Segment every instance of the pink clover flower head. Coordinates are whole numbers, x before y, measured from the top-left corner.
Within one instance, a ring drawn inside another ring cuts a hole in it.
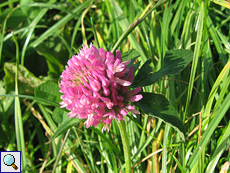
[[[141,90],[141,86],[133,90],[129,91],[128,88],[132,83],[134,78],[134,73],[132,65],[128,69],[127,66],[131,61],[126,61],[122,62],[121,54],[119,50],[116,51],[116,58],[111,52],[105,51],[101,48],[97,49],[91,43],[89,47],[84,45],[77,55],[73,55],[71,59],[67,63],[67,65],[61,76],[60,91],[63,95],[61,96],[62,102],[60,102],[61,108],[65,107],[70,111],[67,115],[71,118],[76,117],[80,119],[86,119],[85,123],[87,128],[92,126],[96,127],[100,123],[104,124],[102,131],[109,131],[109,126],[114,118],[119,121],[124,120],[124,116],[131,112],[135,118],[136,114],[140,114],[140,112],[136,110],[134,106],[130,105],[130,102],[136,102],[142,99],[142,95],[138,94]]]

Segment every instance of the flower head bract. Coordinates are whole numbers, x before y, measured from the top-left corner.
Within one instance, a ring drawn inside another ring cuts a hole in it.
[[[91,126],[96,126],[100,123],[104,124],[102,131],[109,130],[108,124],[109,126],[114,118],[119,121],[124,120],[124,116],[126,116],[128,112],[131,112],[135,118],[137,114],[141,114],[129,103],[138,101],[142,99],[142,95],[137,93],[141,92],[141,87],[129,91],[128,88],[132,83],[134,79],[134,71],[131,65],[128,69],[127,66],[131,61],[130,60],[122,62],[121,54],[119,50],[116,51],[116,58],[110,51],[105,51],[101,48],[98,49],[91,44],[89,48],[84,45],[79,54],[75,55],[67,62],[68,66],[66,66],[61,76],[60,92],[64,94],[60,98],[64,101],[60,102],[61,108],[65,107],[70,111],[67,115],[71,118],[76,117],[80,119],[86,119],[85,123],[87,128]]]

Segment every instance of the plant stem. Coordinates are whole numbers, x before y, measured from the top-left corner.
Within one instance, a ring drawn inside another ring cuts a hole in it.
[[[63,146],[64,148],[65,143],[70,131],[70,127],[68,130],[69,131],[67,131],[63,141],[62,145],[60,149],[57,157],[55,163],[53,167],[52,173],[54,173],[58,162],[61,154],[62,152]]]
[[[126,172],[127,173],[131,173],[131,153],[129,141],[128,136],[126,131],[125,122],[126,121],[119,121],[121,122],[117,122],[120,132],[123,146],[124,154],[125,158]]]
[[[127,37],[136,27],[137,26],[149,15],[152,11],[162,4],[168,1],[169,0],[161,0],[159,1],[145,14],[140,17],[142,18],[138,18],[138,19],[133,22],[135,23],[130,24],[128,28],[126,30],[120,37],[112,49],[111,52],[114,53],[115,51]]]

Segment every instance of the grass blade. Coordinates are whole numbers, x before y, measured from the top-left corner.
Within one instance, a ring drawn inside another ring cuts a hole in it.
[[[15,97],[15,130],[17,143],[17,147],[18,151],[21,151],[21,168],[22,172],[28,173],[27,172],[27,166],[25,144],[24,134],[22,118],[21,111],[20,102],[18,97]],[[16,61],[17,69],[15,77],[15,94],[18,94],[18,77],[19,59],[19,48],[18,43],[16,39],[13,34],[13,38],[16,46],[16,53],[17,51],[16,57]]]
[[[186,171],[187,172],[191,171],[196,163],[200,156],[200,150],[204,151],[204,149],[208,142],[210,141],[211,137],[211,136],[229,108],[230,107],[230,103],[229,101],[230,97],[230,93],[229,92],[225,98],[220,98],[218,99],[223,100],[221,104],[222,105],[218,105],[218,108],[214,107],[215,112],[212,113],[212,118],[209,123],[207,128],[202,136],[201,140],[188,162],[188,167]],[[211,92],[210,95],[209,101],[206,106],[205,110],[204,115],[210,115],[211,105],[212,105],[214,96],[217,91],[218,87],[225,76],[229,74],[230,64],[230,62],[229,61],[221,72],[213,87]],[[224,81],[229,87],[230,82],[226,80]],[[225,92],[225,90],[222,90],[222,92]]]
[[[35,47],[37,46],[51,35],[59,28],[64,25],[73,18],[76,17],[71,14],[67,14],[67,15],[60,20],[60,21],[55,24],[45,32],[37,39],[30,44],[30,47]],[[86,1],[82,4],[80,5],[71,12],[75,13],[78,13],[84,9],[84,8],[88,7],[91,2],[91,0],[88,0]]]
[[[186,103],[186,107],[184,113],[183,122],[185,121],[185,117],[188,111],[189,105],[190,105],[191,97],[193,89],[194,82],[195,78],[196,72],[197,67],[200,53],[202,37],[203,32],[204,18],[204,6],[203,1],[201,5],[201,10],[198,21],[198,30],[196,39],[196,43],[194,52],[194,56],[193,59],[191,72],[190,77],[188,90]]]

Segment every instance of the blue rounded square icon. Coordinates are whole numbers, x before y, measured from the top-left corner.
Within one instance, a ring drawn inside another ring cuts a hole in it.
[[[21,173],[21,151],[0,151],[1,158],[0,169],[0,173]]]

